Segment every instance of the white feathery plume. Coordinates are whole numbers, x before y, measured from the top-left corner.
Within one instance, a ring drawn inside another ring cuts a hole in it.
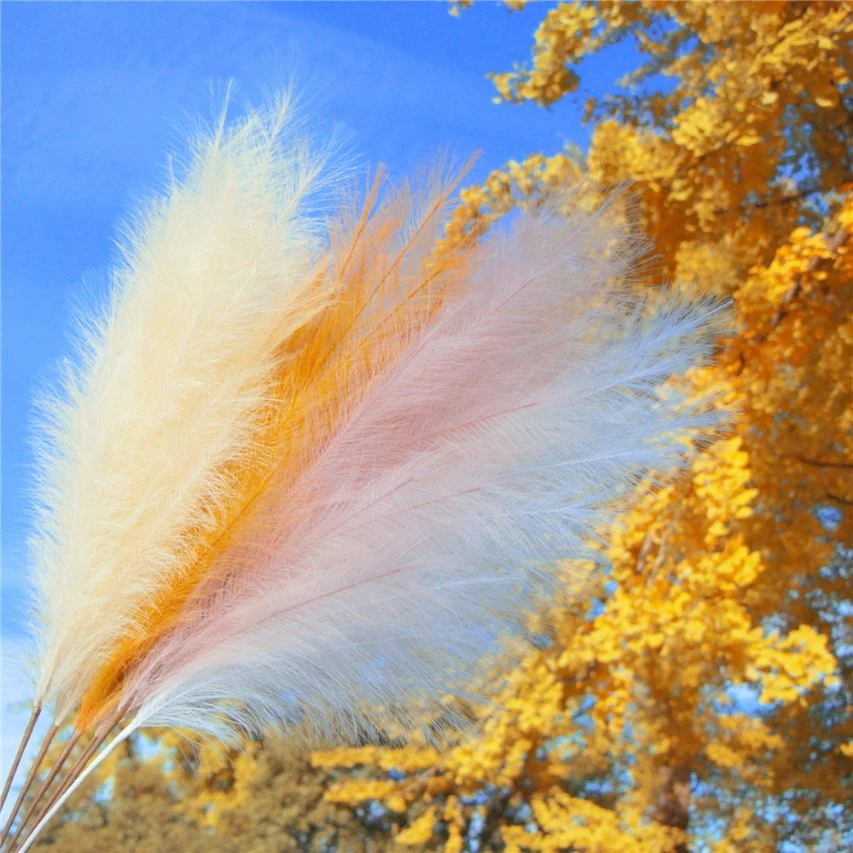
[[[311,208],[329,152],[310,149],[292,123],[290,103],[285,98],[272,113],[253,113],[229,130],[222,126],[197,141],[184,180],[172,184],[127,231],[122,265],[114,271],[112,299],[103,316],[83,325],[80,366],[67,366],[62,391],[44,403],[50,424],[41,441],[40,508],[34,552],[40,654],[36,704],[55,701],[57,719],[69,714],[116,641],[129,631],[140,603],[180,572],[188,557],[219,522],[218,510],[234,488],[227,466],[253,448],[277,365],[276,347],[320,310],[328,294],[309,290],[313,267],[322,249],[321,232]]]

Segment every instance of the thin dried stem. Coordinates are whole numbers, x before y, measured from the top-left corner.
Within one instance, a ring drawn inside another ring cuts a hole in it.
[[[74,763],[61,780],[46,802],[42,804],[34,824],[37,825],[52,806],[62,795],[79,775],[105,738],[105,734],[99,737],[97,734],[85,747]],[[21,840],[21,836],[26,822],[22,823],[12,840],[13,844]]]
[[[0,846],[5,841],[14,822],[16,816],[38,773],[41,764],[54,738],[59,730],[59,724],[53,723],[46,734],[38,753],[31,766],[28,774],[0,837]]]
[[[12,764],[0,795],[0,811],[5,803],[23,754],[33,732],[34,728],[42,710],[40,705],[35,705],[32,712],[25,730],[22,737]]]
[[[34,822],[34,826],[38,826],[44,817],[80,775],[89,761],[98,749],[102,745],[121,718],[122,714],[117,712],[104,720],[78,758],[64,776],[52,794],[39,811]],[[37,802],[29,810],[26,817],[19,826],[10,843],[10,850],[18,843],[24,841],[24,830]],[[46,786],[42,786],[37,800],[41,800],[46,790]],[[71,740],[78,740],[85,732],[76,732]],[[63,755],[63,762],[67,755]]]
[[[108,755],[137,728],[139,724],[132,724],[124,728],[105,748],[101,748],[122,715],[116,714],[103,722],[84,752],[63,780],[46,805],[41,811],[32,829],[20,841],[20,846],[15,849],[15,853],[22,853],[30,848],[36,839],[58,813],[79,786],[94,769],[101,764]],[[91,763],[87,763],[94,753],[97,753]]]
[[[39,788],[10,842],[10,847],[14,845],[32,816],[73,749],[84,732],[75,731],[69,738],[62,752],[52,767],[48,775]]]

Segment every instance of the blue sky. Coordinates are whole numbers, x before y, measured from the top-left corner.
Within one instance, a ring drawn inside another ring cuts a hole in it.
[[[176,148],[193,116],[213,117],[226,84],[233,79],[237,103],[257,102],[287,79],[295,80],[318,126],[339,122],[347,129],[353,150],[364,164],[386,163],[391,175],[404,175],[442,151],[462,160],[477,150],[483,152],[472,181],[506,161],[535,151],[554,152],[570,141],[585,146],[589,132],[580,125],[580,105],[568,102],[550,110],[493,103],[494,89],[485,72],[507,70],[528,56],[534,28],[551,4],[542,4],[517,15],[485,1],[453,19],[445,2],[331,3],[21,3],[2,5],[2,512],[3,768],[7,765],[25,716],[9,707],[27,697],[21,657],[26,645],[28,494],[31,459],[27,441],[34,393],[46,381],[63,350],[70,306],[85,303],[84,280],[98,277],[111,259],[114,223],[160,183],[167,150]],[[585,67],[586,92],[608,90],[637,59],[630,47],[620,47]]]

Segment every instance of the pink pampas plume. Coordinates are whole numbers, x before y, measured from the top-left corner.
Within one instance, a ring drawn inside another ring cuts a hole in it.
[[[305,725],[327,738],[380,727],[389,718],[410,727],[424,711],[434,710],[447,690],[462,685],[503,636],[521,630],[527,612],[548,600],[560,560],[585,554],[584,541],[607,517],[607,507],[646,471],[669,467],[682,454],[684,431],[702,419],[680,400],[659,396],[660,385],[704,354],[713,322],[708,309],[669,304],[652,311],[624,288],[637,248],[623,241],[620,252],[609,251],[616,232],[602,213],[533,217],[494,237],[471,275],[469,290],[420,333],[331,438],[317,448],[312,463],[299,480],[274,479],[220,559],[219,581],[201,590],[190,617],[166,638],[127,683],[126,701],[140,723],[206,730],[221,738],[238,731]]]

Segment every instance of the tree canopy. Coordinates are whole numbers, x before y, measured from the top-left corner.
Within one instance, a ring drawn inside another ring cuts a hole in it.
[[[593,138],[588,151],[540,152],[512,162],[462,193],[447,239],[474,239],[512,209],[524,209],[579,181],[606,187],[630,182],[638,222],[653,246],[639,286],[658,287],[662,281],[694,298],[726,298],[732,319],[710,365],[684,378],[697,395],[722,387],[719,404],[733,411],[730,427],[697,449],[689,474],[628,503],[604,540],[583,594],[569,581],[533,646],[486,688],[494,702],[470,707],[479,735],[443,749],[427,741],[400,747],[390,732],[387,745],[316,752],[311,764],[255,745],[229,760],[207,747],[191,759],[175,746],[148,759],[126,752],[107,763],[113,794],[53,831],[55,849],[214,849],[269,850],[366,849],[593,851],[777,850],[787,842],[838,849],[852,843],[853,695],[851,634],[853,558],[853,98],[853,5],[849,3],[559,2],[537,28],[529,61],[491,74],[499,100],[547,107],[583,91],[583,59],[632,39],[644,60],[612,94],[585,103]],[[464,1],[453,9],[467,26]],[[523,14],[524,1],[506,4]]]

